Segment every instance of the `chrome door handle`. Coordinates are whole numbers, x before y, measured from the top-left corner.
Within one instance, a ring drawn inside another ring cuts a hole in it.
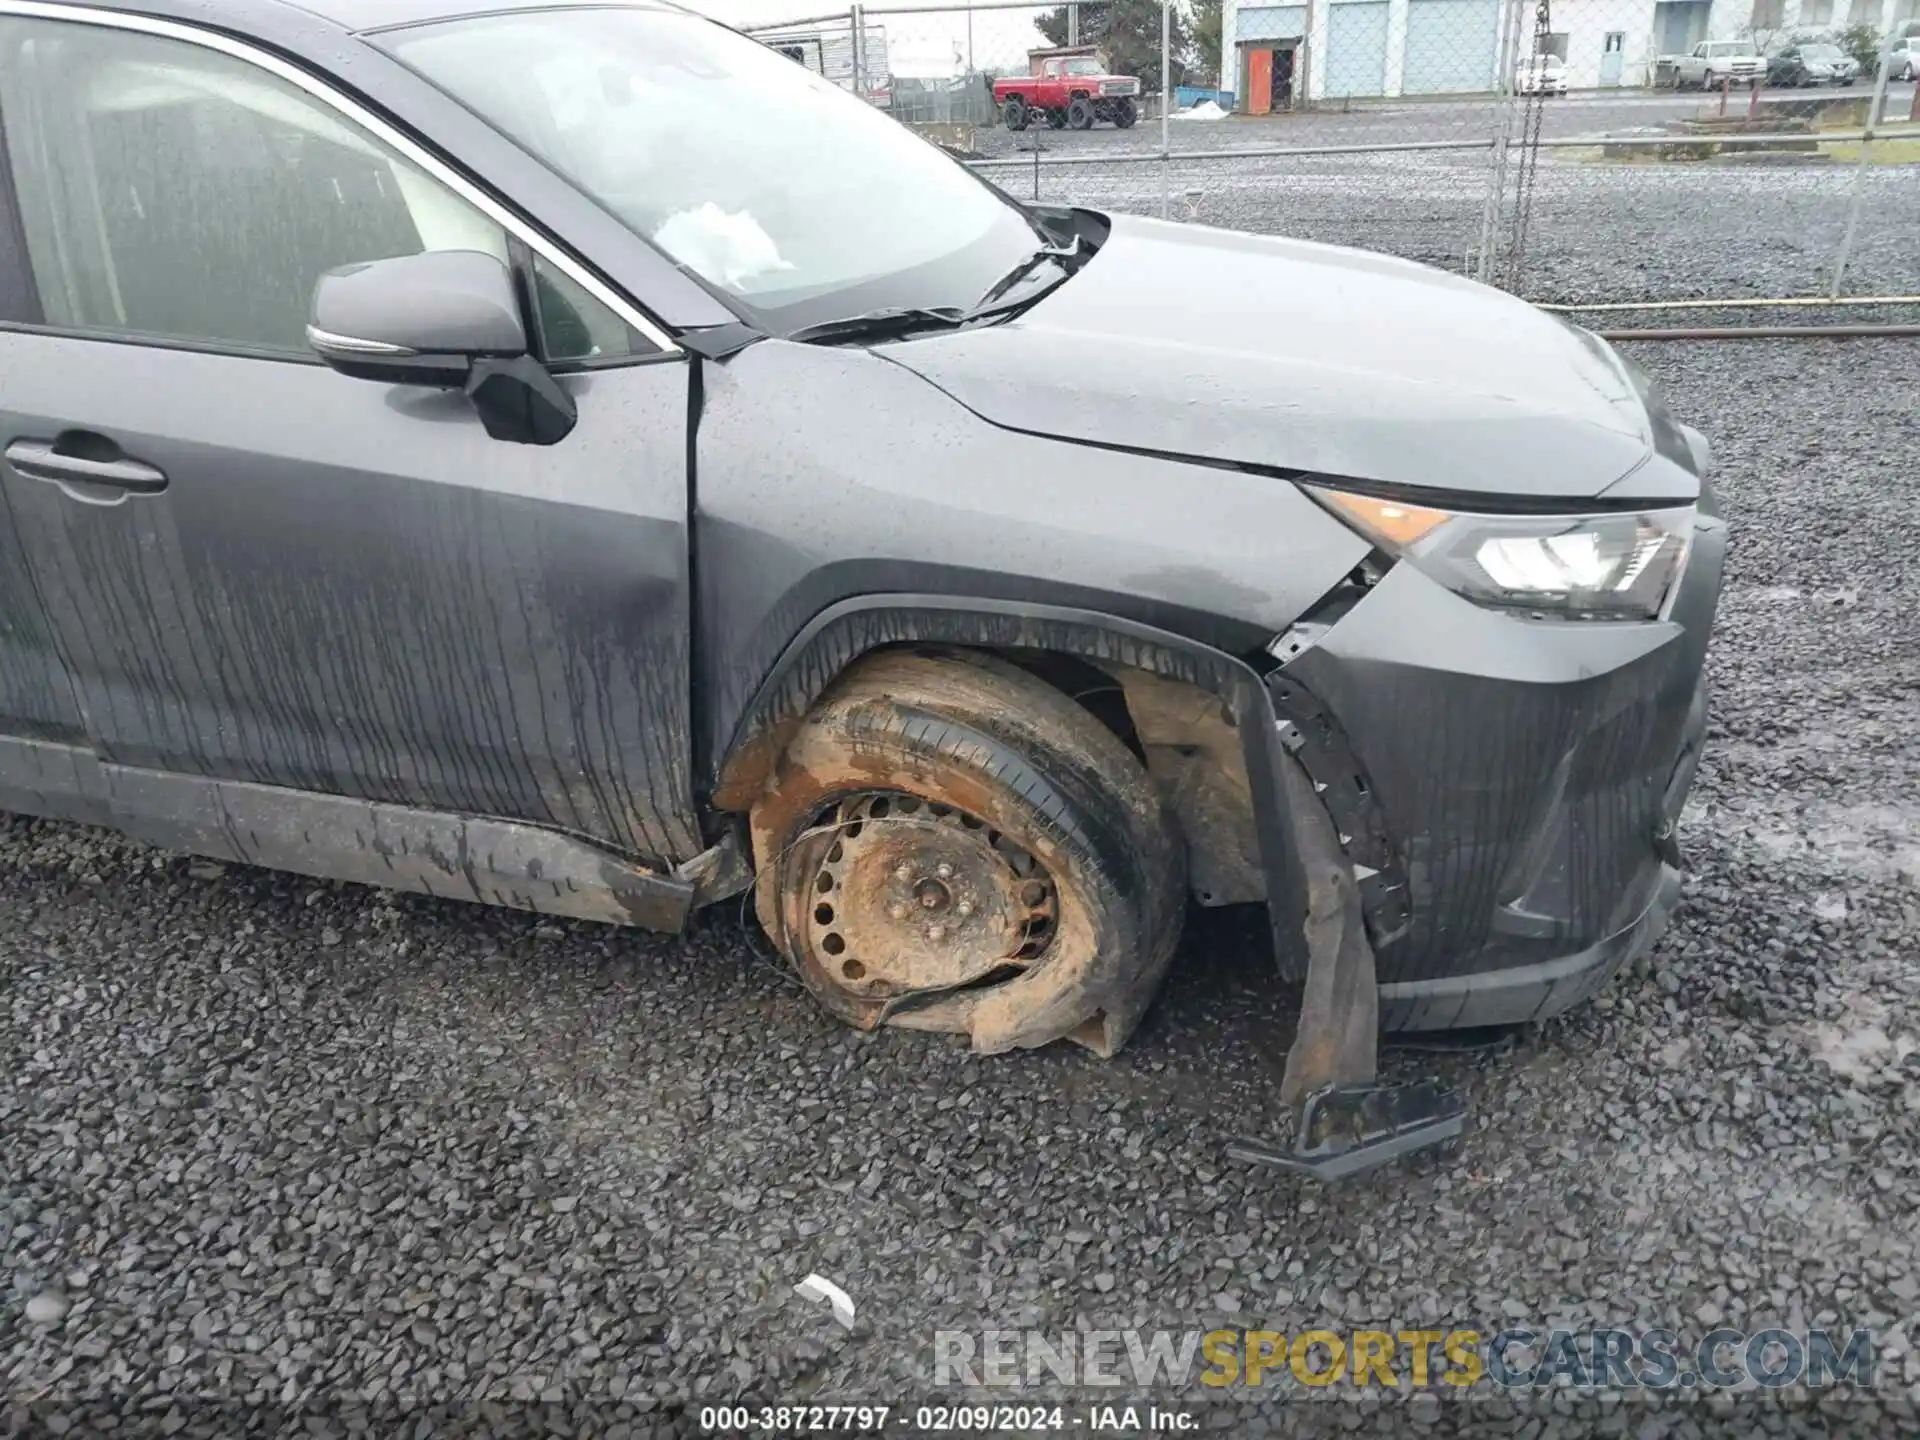
[[[128,494],[153,494],[165,490],[169,480],[163,470],[131,458],[94,459],[63,452],[56,443],[18,438],[7,445],[4,452],[7,462],[22,476],[58,485],[73,498],[90,503],[115,503]]]

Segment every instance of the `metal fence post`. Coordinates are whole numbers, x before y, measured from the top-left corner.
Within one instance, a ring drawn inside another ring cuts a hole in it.
[[[1162,163],[1160,216],[1163,220],[1169,218],[1171,178],[1169,125],[1172,96],[1170,80],[1170,0],[1162,0],[1161,29],[1161,84],[1160,99],[1161,121],[1161,159]]]
[[[851,63],[854,93],[865,101],[867,95],[865,72],[863,7],[855,3],[849,13]]]
[[[1836,257],[1829,298],[1837,299],[1841,296],[1845,272],[1855,239],[1863,203],[1864,180],[1876,125],[1883,117],[1894,37],[1890,30],[1883,39],[1875,85],[1863,128],[1846,225]],[[1920,88],[1915,93],[1920,98]]]
[[[1503,207],[1508,144],[1512,128],[1516,96],[1514,81],[1518,35],[1524,19],[1526,0],[1512,0],[1512,4],[1503,8],[1504,23],[1498,47],[1496,97],[1494,105],[1487,195],[1483,211],[1478,262],[1474,278],[1485,284],[1492,284],[1500,220]]]

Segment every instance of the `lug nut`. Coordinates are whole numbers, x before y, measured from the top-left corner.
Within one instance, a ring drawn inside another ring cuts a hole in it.
[[[935,871],[936,875],[941,879],[950,879],[954,872],[952,865],[946,862],[941,862],[936,866]]]
[[[904,903],[896,902],[889,907],[889,915],[896,920],[904,920],[909,913],[908,908]]]
[[[970,916],[973,912],[973,907],[970,901],[962,900],[956,904],[956,912],[959,917],[964,918]]]

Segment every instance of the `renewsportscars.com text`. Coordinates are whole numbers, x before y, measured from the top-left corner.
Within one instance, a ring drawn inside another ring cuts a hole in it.
[[[935,1385],[970,1388],[1021,1387],[1048,1383],[1143,1390],[1200,1385],[1216,1389],[1284,1384],[1398,1388],[1545,1387],[1656,1389],[1808,1386],[1819,1390],[1843,1382],[1869,1390],[1875,1381],[1874,1339],[1864,1328],[1847,1332],[1715,1329],[1691,1341],[1665,1329],[1534,1330],[1512,1326],[1491,1333],[1475,1329],[1307,1330],[1291,1333],[1264,1330],[1051,1332],[1006,1330],[935,1332],[933,1376]]]

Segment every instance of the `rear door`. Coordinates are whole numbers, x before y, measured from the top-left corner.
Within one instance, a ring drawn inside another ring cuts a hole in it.
[[[40,316],[0,332],[0,483],[96,751],[112,765],[276,786],[554,826],[647,860],[682,860],[698,849],[688,756],[687,365],[667,338],[558,251],[419,147],[300,72],[230,42],[145,21],[0,18],[0,111]],[[436,248],[486,249],[517,266],[543,356],[577,397],[577,429],[549,448],[491,440],[463,395],[349,379],[318,363],[303,342],[312,284],[328,267]]]

